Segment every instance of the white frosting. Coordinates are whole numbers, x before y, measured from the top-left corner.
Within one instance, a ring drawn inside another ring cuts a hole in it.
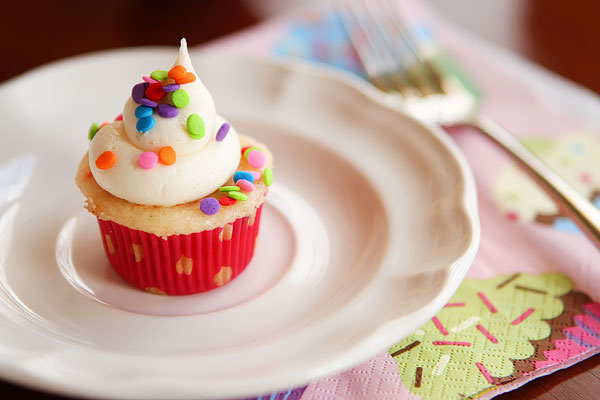
[[[171,206],[199,199],[208,195],[225,183],[237,169],[240,157],[240,148],[238,136],[232,126],[224,141],[215,141],[216,133],[225,120],[216,114],[214,105],[211,95],[195,73],[188,54],[185,40],[183,38],[178,56],[174,65],[183,65],[187,70],[197,76],[195,82],[180,85],[189,95],[190,101],[186,107],[178,109],[178,115],[173,118],[164,118],[158,115],[157,108],[153,114],[155,125],[151,130],[143,134],[137,131],[136,126],[138,120],[135,116],[135,110],[139,105],[130,98],[126,102],[123,113],[123,122],[118,121],[105,126],[94,137],[89,146],[89,161],[92,174],[99,185],[113,195],[134,203],[149,205]],[[138,157],[145,151],[156,151],[165,146],[171,146],[176,152],[176,162],[168,166],[160,163],[148,170],[141,168],[138,164]],[[205,124],[205,136],[200,139],[193,139],[188,135],[186,125],[188,116],[195,113],[201,116]],[[116,156],[116,164],[108,169],[96,168],[95,161],[104,151],[112,151]],[[171,102],[169,93],[158,103]]]

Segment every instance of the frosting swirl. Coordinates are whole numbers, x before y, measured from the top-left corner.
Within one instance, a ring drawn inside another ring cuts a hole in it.
[[[97,132],[90,143],[89,152],[90,169],[99,186],[113,195],[131,202],[146,205],[170,206],[199,199],[208,195],[217,189],[233,175],[240,161],[240,147],[237,133],[224,119],[216,114],[214,103],[208,90],[197,78],[188,53],[185,39],[182,39],[179,54],[168,76],[155,75],[162,80],[145,77],[147,83],[135,85],[142,91],[143,100],[134,91],[124,106],[123,121],[116,121],[105,126]],[[158,93],[154,98],[149,92],[151,84]],[[165,150],[172,156],[168,160],[162,157]],[[156,71],[164,74],[168,71]]]

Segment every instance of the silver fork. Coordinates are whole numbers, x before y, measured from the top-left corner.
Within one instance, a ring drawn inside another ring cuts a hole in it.
[[[436,50],[433,44],[425,40],[416,40],[403,23],[403,18],[396,4],[389,0],[342,0],[336,3],[337,13],[357,52],[370,81],[386,94],[386,101],[392,105],[399,105],[418,119],[445,127],[464,125],[472,126],[483,133],[513,158],[555,202],[561,211],[573,220],[600,250],[600,212],[595,206],[528,150],[511,134],[492,120],[478,113],[479,99],[454,75],[444,71],[433,56]]]

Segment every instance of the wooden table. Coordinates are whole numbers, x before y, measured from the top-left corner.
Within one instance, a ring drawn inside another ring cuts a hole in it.
[[[201,43],[252,24],[260,19],[243,0],[202,1],[182,0],[177,2],[186,12],[177,12],[175,18],[169,18],[163,7],[169,7],[166,2],[134,0],[125,2],[113,0],[93,2],[71,0],[60,3],[51,2],[13,1],[3,4],[3,19],[0,28],[2,43],[0,55],[0,82],[32,68],[54,60],[86,52],[125,46],[154,45],[175,45],[182,36],[187,37],[190,45]],[[430,0],[449,19],[482,36],[505,46],[528,58],[593,90],[600,93],[600,27],[596,18],[600,13],[600,3],[596,0],[573,0],[569,2],[552,0]],[[499,397],[499,399],[589,399],[600,398],[600,356],[596,356],[568,369],[534,381],[517,390]],[[59,398],[0,382],[1,398],[55,399]]]

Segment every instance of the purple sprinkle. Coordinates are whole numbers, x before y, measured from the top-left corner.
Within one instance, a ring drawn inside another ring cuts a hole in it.
[[[163,86],[163,91],[166,92],[173,92],[179,89],[180,87],[180,85],[176,83],[172,83],[174,84],[168,84]]]
[[[154,108],[158,106],[158,103],[144,97],[140,99],[139,103],[146,106]]]
[[[142,104],[141,100],[144,98],[146,88],[150,85],[147,83],[137,83],[132,89],[131,98],[132,96],[133,101],[139,104]]]
[[[216,135],[216,139],[217,141],[221,141],[224,140],[228,133],[230,128],[230,124],[226,122],[222,124],[218,131]]]
[[[178,115],[178,110],[175,106],[168,104],[164,103],[166,104],[160,104],[158,107],[158,113],[161,117],[166,118],[172,118]]]
[[[159,81],[150,77],[151,76],[143,76],[143,80],[148,83],[152,84],[153,83],[159,83]]]
[[[214,198],[210,197],[209,197],[207,198],[206,198],[201,201],[200,208],[203,213],[207,215],[213,215],[217,213],[219,211],[220,207],[219,201]]]

